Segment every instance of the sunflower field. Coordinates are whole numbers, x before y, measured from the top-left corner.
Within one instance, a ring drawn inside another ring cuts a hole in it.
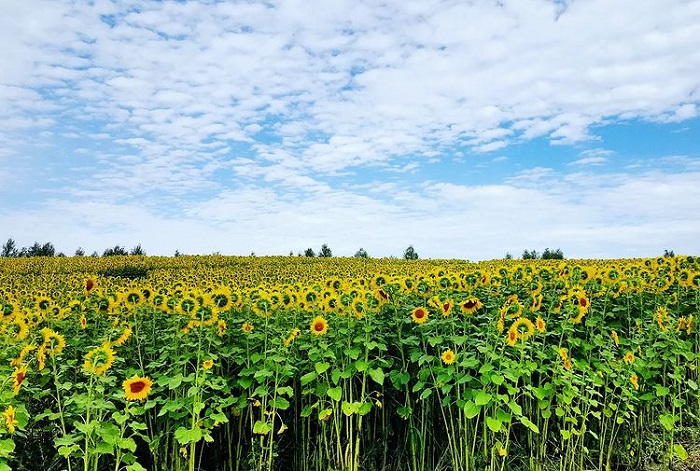
[[[695,321],[700,311],[700,260],[693,257],[605,260],[505,260],[475,263],[463,261],[272,257],[129,257],[0,259],[0,470],[135,471],[358,470],[575,470],[670,469],[698,461],[700,437],[699,345]]]

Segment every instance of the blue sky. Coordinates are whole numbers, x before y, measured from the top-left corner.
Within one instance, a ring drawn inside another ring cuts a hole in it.
[[[561,248],[568,258],[654,257],[669,248],[679,254],[700,255],[700,0],[604,0],[348,1],[283,0],[265,1],[0,1],[0,233],[21,245],[50,241],[69,256],[80,246],[88,253],[119,245],[130,248],[140,243],[151,255],[191,254],[287,254],[328,243],[335,255],[349,256],[362,246],[373,256],[398,256],[412,243],[422,258],[492,259],[532,249]]]

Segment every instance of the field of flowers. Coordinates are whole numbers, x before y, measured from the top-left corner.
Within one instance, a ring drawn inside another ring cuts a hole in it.
[[[510,260],[486,262],[280,257],[130,257],[0,259],[0,470],[212,470],[350,470],[586,470],[643,469],[653,464],[668,468],[697,459],[700,440],[697,318],[700,306],[700,260],[690,257],[624,260]]]

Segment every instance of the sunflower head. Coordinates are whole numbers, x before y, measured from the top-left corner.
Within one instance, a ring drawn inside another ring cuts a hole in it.
[[[246,322],[242,325],[241,329],[243,333],[247,334],[251,333],[254,329],[254,328],[253,324]]]
[[[449,350],[444,351],[441,356],[442,361],[445,365],[449,365],[453,363],[456,359],[456,355],[451,349],[447,349]]]
[[[417,307],[413,310],[412,314],[412,318],[414,322],[418,324],[422,324],[426,322],[428,319],[428,310],[424,307]]]
[[[140,377],[136,376],[122,382],[126,400],[131,401],[144,401],[148,396],[152,388],[152,381],[147,377]]]
[[[84,369],[89,373],[96,375],[101,375],[111,368],[115,360],[115,351],[106,343],[101,346],[93,349],[86,356],[84,362]]]
[[[324,317],[320,316],[316,316],[312,321],[310,325],[310,330],[312,334],[317,335],[326,335],[328,328],[328,324]]]
[[[213,360],[209,359],[204,361],[203,361],[202,365],[205,370],[209,370],[213,367],[214,363]]]

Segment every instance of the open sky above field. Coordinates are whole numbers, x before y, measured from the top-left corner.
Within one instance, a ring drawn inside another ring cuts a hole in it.
[[[700,1],[694,0],[420,0],[404,0],[136,1],[0,0],[0,243],[12,236],[20,247],[49,241],[69,256],[80,246],[88,253],[119,245],[128,249],[140,243],[150,255],[195,254],[286,254],[327,243],[337,256],[349,256],[362,246],[373,256],[400,256],[410,243],[422,258],[492,259],[530,249],[559,248],[570,258],[646,257],[670,251],[700,256]]]

